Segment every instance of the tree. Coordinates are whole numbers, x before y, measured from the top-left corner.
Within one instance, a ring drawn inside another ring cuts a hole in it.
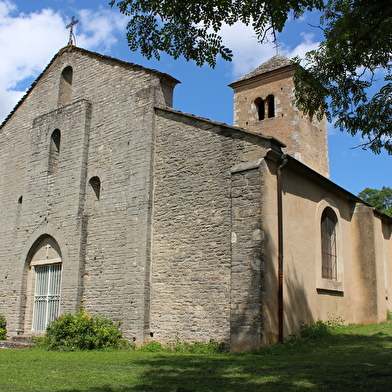
[[[358,197],[362,199],[377,209],[386,214],[392,217],[392,189],[388,187],[382,187],[381,190],[366,188],[358,194]]]
[[[365,141],[361,146],[379,154],[383,148],[392,155],[392,76],[391,72],[392,38],[392,0],[329,0],[325,5],[323,0],[206,0],[199,2],[194,1],[154,0],[111,0],[110,5],[119,7],[120,12],[130,17],[127,34],[128,43],[131,50],[139,50],[148,58],[155,57],[159,59],[162,51],[176,58],[182,56],[187,60],[193,60],[200,66],[206,63],[214,68],[218,56],[230,61],[232,57],[232,51],[222,44],[222,39],[218,34],[224,24],[230,25],[239,22],[252,26],[256,35],[261,42],[265,41],[268,33],[281,32],[289,16],[299,17],[306,11],[317,9],[323,13],[318,28],[323,30],[325,38],[318,49],[307,54],[303,68],[299,66],[295,77],[297,106],[305,112],[316,114],[320,118],[325,115],[330,121],[335,120],[335,126],[354,135],[359,133]],[[373,91],[375,79],[382,85],[378,91]]]
[[[263,41],[269,31],[273,32],[282,30],[290,14],[293,13],[295,17],[299,17],[305,10],[322,9],[324,0],[248,0],[244,1],[236,0],[206,0],[197,2],[193,0],[127,0],[119,1],[113,0],[108,4],[112,6],[116,5],[122,13],[130,17],[127,29],[127,40],[131,50],[140,50],[142,54],[148,58],[154,57],[160,59],[160,52],[165,52],[177,59],[182,55],[187,60],[194,60],[199,67],[205,63],[213,67],[216,65],[216,59],[219,54],[223,59],[231,61],[232,57],[232,51],[222,44],[222,38],[217,34],[224,24],[231,25],[240,22],[252,26],[258,38]]]
[[[364,141],[362,148],[369,148],[375,153],[380,153],[383,148],[392,155],[392,77],[391,73],[392,35],[392,4],[390,0],[330,0],[323,13],[324,33],[325,39],[316,50],[306,54],[304,68],[299,68],[295,77],[297,106],[303,110],[318,114],[319,118],[326,114],[329,121],[335,120],[335,127],[352,135],[360,134]],[[375,80],[381,88],[375,92]]]

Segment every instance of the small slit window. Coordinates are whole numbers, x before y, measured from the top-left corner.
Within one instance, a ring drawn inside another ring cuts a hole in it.
[[[100,181],[99,177],[95,176],[89,180],[89,183],[94,193],[96,200],[99,200],[100,198],[101,181]]]
[[[49,151],[49,164],[48,173],[50,174],[54,174],[57,170],[59,157],[60,153],[61,135],[61,134],[60,130],[56,129],[55,129],[51,135]]]
[[[19,230],[20,224],[20,220],[22,211],[23,197],[24,196],[20,196],[17,202],[16,210],[15,225],[15,229],[18,230]]]
[[[336,215],[331,208],[326,208],[323,212],[321,220],[321,232],[322,272],[322,278],[337,281],[337,237],[336,233],[337,219]]]

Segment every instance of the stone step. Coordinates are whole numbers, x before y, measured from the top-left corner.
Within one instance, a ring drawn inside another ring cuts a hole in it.
[[[21,335],[17,336],[12,336],[10,340],[13,342],[29,343],[33,343],[32,338],[31,336]]]
[[[25,342],[9,340],[0,340],[0,348],[11,349],[23,349],[30,348],[35,346],[35,343],[31,342]]]

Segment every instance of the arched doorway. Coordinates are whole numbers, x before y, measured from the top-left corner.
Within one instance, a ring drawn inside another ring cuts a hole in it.
[[[44,236],[37,240],[31,249],[28,266],[29,266],[27,288],[26,325],[26,330],[39,331],[44,331],[48,323],[58,317],[60,310],[61,288],[61,279],[62,261],[60,248],[52,236]]]

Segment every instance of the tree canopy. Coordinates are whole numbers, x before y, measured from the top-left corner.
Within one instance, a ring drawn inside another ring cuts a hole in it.
[[[392,0],[330,0],[326,3],[322,0],[206,0],[197,2],[193,0],[184,1],[164,0],[112,0],[109,5],[118,7],[121,12],[130,17],[127,29],[127,37],[130,50],[138,50],[148,58],[155,57],[159,60],[161,52],[165,52],[176,59],[182,56],[187,60],[193,60],[200,66],[206,63],[214,68],[218,55],[229,62],[232,58],[231,49],[223,45],[219,32],[224,24],[231,25],[238,22],[251,26],[261,43],[265,40],[268,32],[281,32],[290,14],[297,18],[305,12],[316,9],[322,12],[319,28],[323,31],[325,39],[315,51],[307,53],[303,68],[299,67],[295,77],[297,106],[305,112],[311,112],[320,118],[325,115],[336,127],[353,135],[360,134],[363,139],[362,147],[379,154],[383,148],[392,155],[392,76],[391,72],[392,36]],[[376,79],[381,89],[374,90]]]
[[[248,0],[244,1],[236,0],[210,0],[198,1],[190,0],[186,1],[164,0],[125,0],[119,1],[113,0],[108,3],[112,6],[116,5],[122,13],[130,17],[127,29],[127,37],[130,50],[140,50],[142,54],[148,58],[154,57],[160,59],[160,52],[165,52],[177,59],[182,56],[187,60],[193,60],[200,66],[206,63],[214,68],[216,64],[217,55],[228,61],[232,59],[232,51],[222,44],[222,38],[217,34],[224,24],[232,25],[239,21],[246,25],[252,25],[256,35],[262,41],[269,30],[281,32],[291,12],[297,18],[306,10],[321,9],[323,5],[323,0]]]
[[[305,70],[300,68],[295,77],[297,104],[301,109],[316,113],[320,116],[326,114],[329,121],[335,120],[335,127],[354,135],[359,133],[363,139],[363,148],[369,147],[374,153],[380,153],[383,148],[392,155],[392,77],[391,73],[392,35],[392,4],[390,0],[331,0],[324,9],[322,21],[325,39],[317,49],[306,54],[305,63]],[[378,91],[375,86],[375,80],[380,87]]]
[[[358,197],[362,199],[368,203],[382,212],[392,217],[392,189],[388,187],[382,187],[381,190],[366,188],[358,194]]]

